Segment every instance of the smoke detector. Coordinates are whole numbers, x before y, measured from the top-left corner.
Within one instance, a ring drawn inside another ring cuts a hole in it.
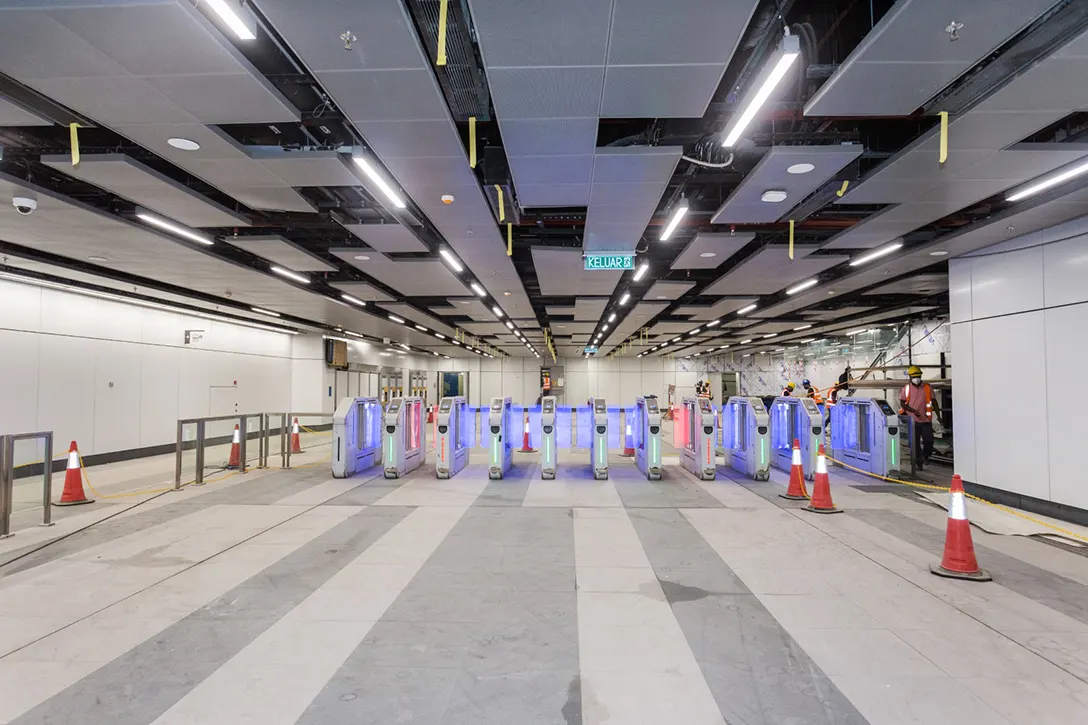
[[[441,200],[444,204],[448,205],[452,204],[455,200],[454,196],[450,194],[445,194],[441,196]]]

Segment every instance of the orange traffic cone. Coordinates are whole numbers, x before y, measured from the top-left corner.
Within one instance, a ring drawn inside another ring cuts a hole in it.
[[[791,467],[788,491],[784,494],[780,494],[780,497],[792,500],[807,500],[810,498],[805,486],[803,465],[800,451],[799,440],[795,438],[793,442]]]
[[[625,457],[634,457],[633,441],[630,423],[626,425],[625,442],[625,446],[622,454],[621,455]]]
[[[66,506],[93,503],[93,499],[87,498],[83,489],[81,464],[76,441],[71,441],[64,486],[61,498],[55,505]]]
[[[291,455],[304,453],[300,444],[299,427],[299,422],[296,416],[293,423],[291,439]]]
[[[522,448],[517,452],[526,453],[533,453],[537,451],[531,447],[530,440],[530,426],[527,420],[524,425],[523,441]]]
[[[825,455],[824,444],[819,444],[814,484],[814,488],[810,502],[804,509],[812,512],[828,514],[841,513],[842,509],[835,507],[831,495]]]
[[[427,424],[435,422],[434,415],[434,406],[428,406],[427,411],[428,411]]]
[[[938,565],[930,565],[931,572],[942,577],[964,579],[974,581],[992,581],[992,576],[979,567],[974,551],[969,521],[966,512],[966,500],[961,478],[958,474],[953,476],[950,488],[950,502],[946,530],[946,538],[942,562]]]
[[[240,467],[240,430],[238,425],[236,424],[233,435],[233,437],[227,468],[230,469],[236,469]]]

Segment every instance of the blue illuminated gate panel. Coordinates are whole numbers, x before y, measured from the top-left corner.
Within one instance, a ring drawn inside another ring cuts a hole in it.
[[[576,447],[590,449],[592,441],[592,409],[588,406],[579,406],[575,409],[577,430],[576,433]]]
[[[570,448],[572,440],[572,411],[570,406],[557,406],[556,419],[556,444],[558,448]]]
[[[623,447],[620,434],[620,407],[609,407],[607,415],[608,423],[608,446],[612,449]]]
[[[477,419],[479,408],[468,406],[465,412],[465,422],[463,426],[465,433],[466,446],[470,448],[480,446],[478,439],[477,424]]]
[[[539,449],[542,438],[541,415],[541,406],[533,406],[529,408],[530,441],[531,445],[534,449]]]

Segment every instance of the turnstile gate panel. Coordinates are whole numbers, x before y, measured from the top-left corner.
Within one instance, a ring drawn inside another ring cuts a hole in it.
[[[356,398],[344,397],[340,402],[334,415],[333,424],[333,432],[332,473],[335,478],[347,478],[378,464],[381,458],[382,444],[382,413],[380,400],[376,398]]]
[[[468,414],[467,400],[464,396],[444,397],[439,404],[437,420],[436,473],[437,478],[449,478],[455,475],[467,465],[470,456],[471,444],[462,437],[465,430],[463,420]]]
[[[623,448],[624,442],[621,437],[625,430],[621,426],[621,409],[617,406],[609,407],[607,415],[608,419],[608,447],[612,449]]]
[[[607,479],[609,474],[608,463],[608,440],[609,418],[606,400],[602,398],[593,398],[589,416],[591,441],[590,442],[590,461],[595,479],[602,480]]]
[[[592,447],[592,434],[593,428],[594,406],[592,404],[585,406],[578,406],[574,409],[575,417],[576,432],[575,446],[579,448],[588,448]]]
[[[792,444],[795,439],[799,442],[802,462],[806,479],[814,479],[819,445],[823,439],[823,417],[813,399],[784,396],[775,399],[770,411],[771,457],[771,464],[788,472],[792,466]]]
[[[553,396],[542,397],[540,417],[541,430],[539,447],[541,458],[541,475],[543,479],[555,479],[557,465],[557,440],[558,436],[557,421],[562,418],[558,415],[556,398]],[[569,443],[569,412],[566,421],[567,423],[567,438]]]
[[[496,397],[492,399],[488,415],[488,426],[487,430],[489,465],[488,471],[490,479],[501,479],[510,467],[512,461],[513,447],[513,438],[517,437],[518,429],[514,422],[513,409],[511,398]]]
[[[572,435],[573,415],[571,406],[560,405],[556,402],[556,421],[557,431],[556,444],[558,448],[570,448],[572,445]]]
[[[886,400],[873,398],[840,398],[831,409],[831,456],[839,461],[880,476],[886,476],[900,470],[898,445],[899,417]]]
[[[688,470],[702,480],[714,480],[716,476],[716,440],[715,435],[716,417],[708,397],[683,398],[681,413],[684,419],[685,444],[681,452],[681,462]]]
[[[730,466],[756,480],[768,480],[770,463],[769,428],[770,424],[768,412],[761,398],[752,396],[733,396],[723,405],[720,426],[720,437],[722,452]]]
[[[426,426],[424,416],[423,400],[419,397],[399,397],[391,399],[384,415],[384,466],[385,478],[398,478],[419,467],[426,455]]]
[[[649,480],[660,480],[662,471],[661,430],[661,416],[656,397],[638,397],[629,419],[632,428],[633,444],[635,451],[636,466]]]

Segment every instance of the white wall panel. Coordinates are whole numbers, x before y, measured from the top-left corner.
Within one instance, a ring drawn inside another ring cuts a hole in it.
[[[973,260],[967,258],[950,260],[949,265],[949,291],[950,321],[954,323],[973,319],[971,299],[972,287],[972,276],[971,269]]]
[[[619,381],[619,395],[618,404],[626,406],[633,405],[636,398],[644,394],[642,382],[642,373],[636,369],[635,371],[622,370],[618,373]]]
[[[1042,252],[1041,246],[1000,254],[972,258],[971,276],[972,280],[972,309],[974,319],[979,319],[1039,309],[1044,306]]]
[[[952,340],[956,350],[956,354],[953,368],[954,382],[952,390],[953,400],[955,471],[968,481],[980,482],[977,476],[976,451],[975,382],[975,367],[973,329],[973,322],[962,322],[952,325]]]
[[[566,369],[566,389],[565,404],[574,406],[584,405],[590,396],[588,374],[584,369],[575,371],[569,363]]]
[[[658,396],[659,404],[663,407],[667,405],[667,385],[665,381],[665,374],[659,370],[651,370],[644,371],[641,375],[641,390],[643,395],[648,395],[653,394]]]
[[[478,377],[480,389],[480,405],[487,405],[493,397],[503,397],[502,386],[502,373],[498,371],[482,370]]]
[[[1088,234],[1043,246],[1045,293],[1045,302],[1047,307],[1079,303],[1088,301]]]
[[[1045,314],[1040,311],[997,318],[977,320],[973,323],[974,361],[976,457],[977,483],[1043,499],[1050,499],[1047,400],[1040,382],[1046,382]],[[1030,387],[1041,392],[1010,397],[1007,393],[1017,380],[1036,382]]]
[[[0,283],[0,308],[3,312],[0,322],[0,329],[19,330],[35,332],[40,332],[42,288],[28,285]]]
[[[38,432],[39,349],[40,335],[29,332],[0,330],[0,398],[3,402],[0,406],[0,432],[7,433]],[[1,293],[4,285],[0,285]]]
[[[182,417],[179,413],[179,379],[183,356],[177,355],[175,349],[151,345],[142,345],[140,349],[141,363],[140,424],[140,436],[139,447],[158,445],[176,438],[176,421]]]
[[[140,397],[142,385],[140,346],[136,344],[109,340],[97,340],[92,343],[95,349],[94,368],[95,372],[94,393],[94,452],[130,450],[140,447],[141,408]]]
[[[1046,310],[1046,370],[1048,410],[1050,493],[1051,500],[1088,510],[1088,478],[1085,474],[1084,459],[1084,425],[1082,409],[1069,395],[1070,382],[1082,379],[1084,360],[1088,358],[1088,337],[1084,334],[1088,329],[1088,303]],[[1044,388],[1033,384],[1030,388],[1041,392]]]
[[[620,366],[614,363],[597,372],[597,397],[604,397],[609,405],[622,405],[628,402],[625,400],[621,400],[620,372],[616,369]],[[633,404],[633,398],[629,401]]]
[[[93,340],[51,335],[42,335],[39,341],[38,406],[38,430],[53,430],[56,451],[65,450],[71,440],[76,440],[83,455],[94,453],[94,407],[95,381]]]

